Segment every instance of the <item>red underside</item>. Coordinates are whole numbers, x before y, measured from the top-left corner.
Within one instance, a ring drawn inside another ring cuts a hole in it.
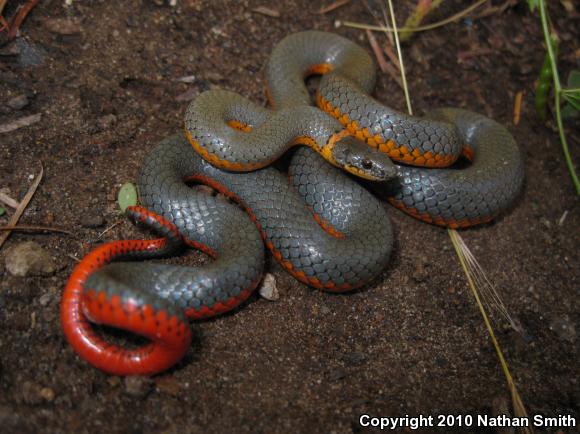
[[[99,369],[114,375],[151,375],[169,368],[181,359],[189,347],[191,340],[191,330],[186,322],[148,305],[138,305],[130,300],[123,303],[118,295],[107,298],[104,292],[97,293],[91,289],[84,291],[84,285],[89,275],[105,265],[117,256],[125,253],[160,249],[164,247],[166,238],[148,240],[125,240],[111,242],[98,247],[87,255],[83,259],[75,268],[65,288],[61,304],[61,321],[65,335],[70,344],[81,357]],[[151,342],[144,346],[130,350],[107,343],[95,333],[89,321],[122,329],[148,338]],[[218,303],[212,308],[205,307],[198,311],[191,309],[185,312],[191,318],[201,318],[216,315],[232,309],[250,296],[258,281],[238,295],[223,303]],[[141,220],[153,218],[171,230],[176,230],[175,226],[163,218],[140,207],[133,207]],[[215,257],[214,252],[206,246],[189,240],[185,241]]]

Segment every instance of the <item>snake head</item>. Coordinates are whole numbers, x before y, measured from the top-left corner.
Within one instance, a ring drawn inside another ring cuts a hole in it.
[[[351,136],[346,136],[337,141],[332,148],[332,157],[335,165],[358,177],[374,181],[386,181],[395,178],[398,173],[397,168],[391,160],[386,154],[374,149],[365,143]]]

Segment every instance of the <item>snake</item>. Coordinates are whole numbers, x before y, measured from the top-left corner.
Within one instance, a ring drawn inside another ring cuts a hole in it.
[[[146,158],[140,171],[138,186],[141,206],[128,208],[128,216],[162,235],[152,240],[125,240],[106,243],[87,255],[74,270],[64,292],[60,315],[66,337],[79,355],[100,369],[116,375],[153,374],[169,368],[184,356],[192,339],[186,318],[203,318],[232,310],[247,299],[259,282],[264,265],[263,241],[276,260],[298,280],[316,288],[338,292],[363,287],[379,275],[389,261],[392,245],[392,229],[382,203],[352,178],[375,181],[390,202],[412,216],[429,223],[457,228],[488,222],[509,208],[522,188],[524,174],[523,161],[516,142],[504,126],[484,116],[459,108],[436,109],[423,118],[405,115],[375,100],[371,95],[377,78],[374,61],[363,48],[340,36],[315,30],[288,35],[274,48],[266,68],[267,95],[273,110],[263,108],[233,92],[218,90],[203,91],[188,107],[185,116],[185,133],[162,141]],[[133,259],[157,258],[180,252],[187,245],[201,250],[215,258],[211,265],[199,268],[125,261]],[[103,323],[145,336],[152,342],[131,351],[105,342],[92,330],[91,323]],[[238,203],[238,207],[188,186],[190,182],[204,183]],[[288,177],[270,165],[295,147],[288,168]],[[305,84],[306,76],[321,75],[320,82],[313,100]],[[447,167],[461,159],[469,163]]]

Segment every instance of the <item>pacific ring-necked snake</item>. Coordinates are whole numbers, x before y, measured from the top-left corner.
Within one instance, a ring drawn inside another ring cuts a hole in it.
[[[260,280],[264,261],[261,237],[275,258],[300,281],[323,290],[342,291],[362,286],[378,275],[388,261],[392,243],[391,225],[379,201],[334,165],[360,177],[373,180],[393,179],[385,185],[390,202],[419,219],[441,225],[462,227],[488,221],[511,205],[523,182],[523,164],[515,141],[504,127],[483,116],[460,109],[438,109],[425,119],[411,118],[379,104],[368,95],[375,85],[374,62],[361,47],[337,35],[311,31],[288,36],[274,49],[267,67],[268,96],[276,111],[263,110],[241,96],[225,91],[206,91],[193,101],[186,113],[186,138],[176,136],[165,140],[146,157],[137,183],[142,206],[128,209],[129,216],[157,231],[162,237],[154,240],[126,240],[104,244],[86,256],[73,272],[65,289],[60,316],[67,339],[81,356],[100,369],[118,375],[158,373],[177,362],[187,350],[191,336],[185,317],[201,318],[230,310],[247,298]],[[216,259],[208,266],[200,268],[116,261],[157,257],[177,252],[187,245],[200,249]],[[152,343],[134,351],[107,344],[92,331],[89,321],[115,326],[148,337]],[[274,168],[263,168],[293,146],[298,145],[289,165],[289,180]],[[187,185],[187,181],[204,183],[235,200],[247,212]],[[312,73],[323,74],[315,99],[325,114],[311,106],[304,78]],[[463,153],[472,163],[463,169],[438,168],[453,163]],[[386,155],[402,164],[394,166]]]

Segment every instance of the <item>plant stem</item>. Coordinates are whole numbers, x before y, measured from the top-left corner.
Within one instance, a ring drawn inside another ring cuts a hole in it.
[[[553,74],[554,92],[554,100],[556,115],[556,119],[561,143],[567,165],[577,194],[580,194],[580,183],[574,167],[568,147],[561,115],[560,100],[561,93],[562,91],[554,51],[552,46],[545,3],[545,0],[539,0],[539,9],[544,36]]]

